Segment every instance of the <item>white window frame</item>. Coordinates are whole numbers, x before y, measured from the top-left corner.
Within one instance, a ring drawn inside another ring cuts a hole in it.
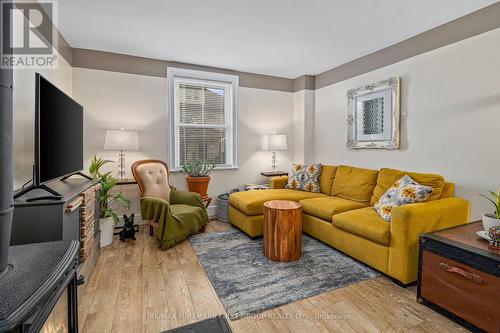
[[[181,171],[180,158],[179,126],[182,126],[179,121],[179,105],[176,90],[180,83],[212,85],[218,88],[224,88],[225,92],[225,121],[226,125],[199,125],[189,124],[190,127],[213,128],[226,128],[226,164],[222,165],[217,165],[215,169],[234,169],[238,168],[237,157],[237,134],[238,96],[239,78],[237,75],[233,75],[209,72],[187,69],[168,67],[167,72],[168,106],[169,152],[168,154],[171,171]]]

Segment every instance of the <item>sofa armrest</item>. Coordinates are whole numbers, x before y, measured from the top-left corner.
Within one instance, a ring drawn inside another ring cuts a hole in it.
[[[447,198],[420,203],[410,204],[393,208],[392,213],[392,220],[390,224],[389,274],[404,283],[409,283],[413,282],[417,279],[418,263],[418,255],[419,239],[421,234],[435,231],[457,225],[468,223],[470,216],[470,203],[464,199],[456,198]]]
[[[280,176],[278,177],[274,177],[270,178],[269,185],[271,189],[284,189],[288,181],[288,176]]]

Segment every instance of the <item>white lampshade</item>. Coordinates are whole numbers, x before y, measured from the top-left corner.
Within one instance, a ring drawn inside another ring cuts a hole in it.
[[[133,131],[121,129],[119,130],[107,130],[106,132],[105,145],[103,149],[113,151],[138,151],[138,135],[136,131]]]
[[[287,144],[286,135],[284,134],[273,134],[269,135],[265,135],[263,136],[262,147],[263,150],[272,151],[287,150]]]

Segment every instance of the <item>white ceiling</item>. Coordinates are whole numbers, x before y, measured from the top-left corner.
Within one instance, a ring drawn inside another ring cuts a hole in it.
[[[92,49],[209,66],[225,68],[248,72],[294,78],[306,74],[314,75],[393,44],[491,4],[497,0],[278,0],[59,0],[59,28],[72,47]]]

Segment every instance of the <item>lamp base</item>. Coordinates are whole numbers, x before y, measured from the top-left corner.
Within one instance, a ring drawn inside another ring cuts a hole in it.
[[[119,155],[118,164],[118,172],[117,172],[119,181],[120,180],[123,180],[126,175],[125,166],[125,155],[123,150],[121,150]]]
[[[272,153],[272,171],[275,172],[277,167],[276,164],[276,153],[274,150]]]

